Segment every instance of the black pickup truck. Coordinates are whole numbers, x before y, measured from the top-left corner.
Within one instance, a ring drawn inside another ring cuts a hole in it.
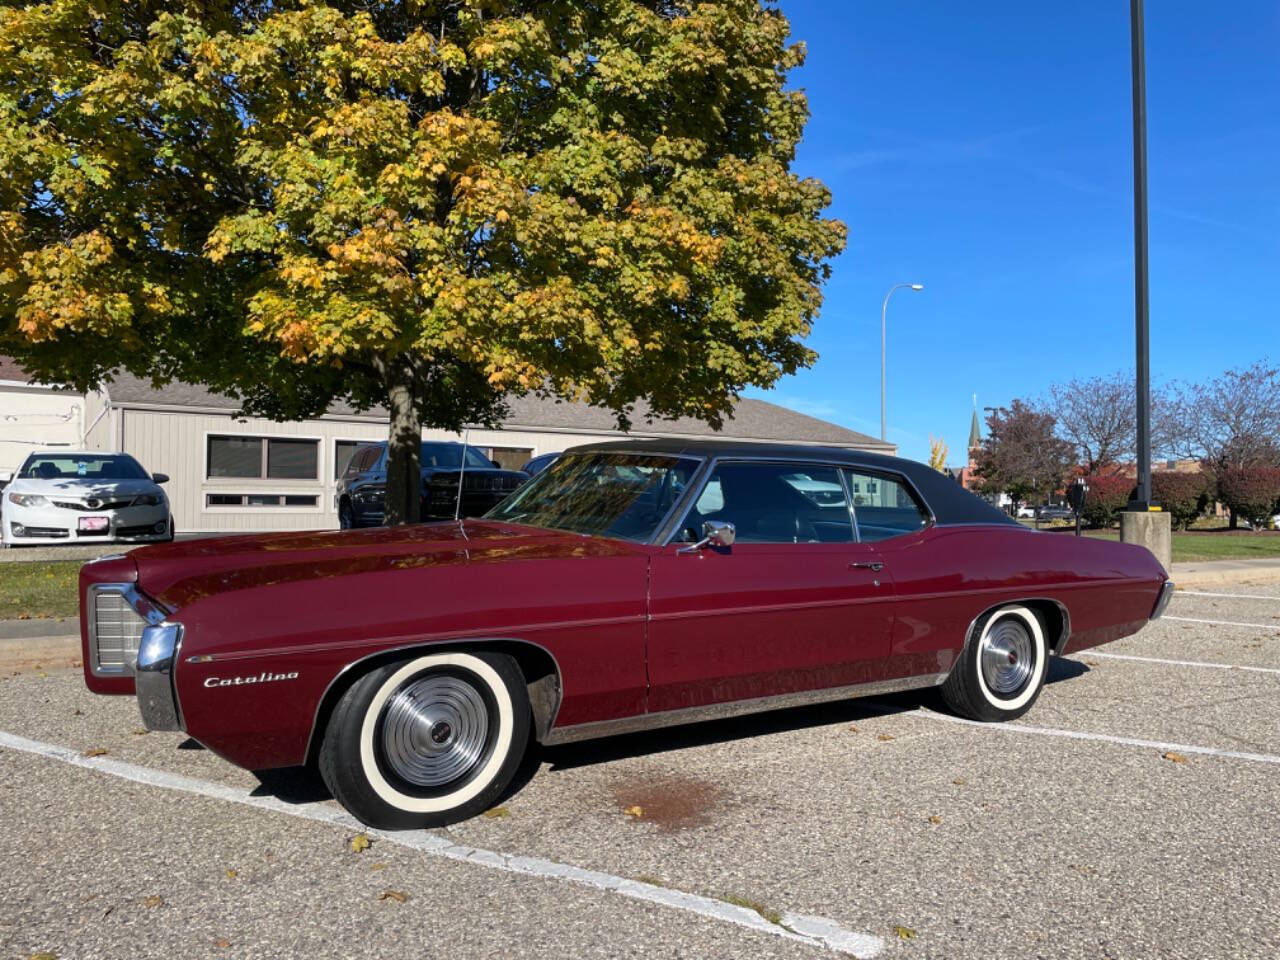
[[[499,468],[476,448],[453,442],[428,442],[421,444],[421,511],[423,520],[452,519],[455,515],[461,477],[461,516],[480,516],[503,500],[529,479],[527,473]],[[337,485],[338,514],[341,528],[380,526],[384,521],[384,501],[388,443],[361,444],[353,453]]]

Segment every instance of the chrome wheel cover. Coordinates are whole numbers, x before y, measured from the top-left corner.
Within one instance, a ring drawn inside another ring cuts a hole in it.
[[[996,623],[984,634],[979,653],[979,664],[984,682],[991,693],[1002,698],[1013,698],[1024,689],[1035,671],[1035,648],[1030,632],[1026,624],[1019,617],[1007,616]]]
[[[381,713],[379,738],[383,759],[389,770],[406,783],[426,789],[438,788],[458,781],[474,770],[488,751],[490,740],[490,714],[486,700],[479,689],[464,678],[449,673],[430,673],[406,684],[387,701]]]

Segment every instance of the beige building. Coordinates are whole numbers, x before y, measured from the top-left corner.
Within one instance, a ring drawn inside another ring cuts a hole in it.
[[[335,483],[358,443],[386,440],[388,427],[386,411],[357,412],[338,403],[323,417],[301,422],[280,422],[238,415],[238,402],[200,387],[176,383],[158,390],[132,376],[123,375],[89,396],[47,393],[61,400],[63,411],[78,403],[81,419],[67,425],[66,435],[72,446],[129,452],[149,471],[169,474],[168,487],[177,533],[337,528]],[[469,429],[466,441],[503,466],[518,468],[533,457],[581,444],[625,437],[608,411],[582,405],[528,397],[515,399],[501,429]],[[719,436],[748,441],[822,445],[894,453],[896,448],[871,437],[761,400],[745,399]],[[716,436],[704,423],[689,419],[647,423],[637,415],[630,436],[639,438]],[[426,429],[423,439],[462,440],[462,436]],[[7,409],[9,395],[0,393],[0,415]]]
[[[74,448],[82,444],[86,423],[84,418],[86,401],[82,395],[31,383],[30,379],[22,369],[6,357],[0,357],[0,482],[7,480],[33,449],[52,447]]]

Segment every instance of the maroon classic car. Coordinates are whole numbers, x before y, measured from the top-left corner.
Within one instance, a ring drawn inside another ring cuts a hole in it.
[[[975,720],[1011,720],[1031,708],[1043,685],[1048,658],[1131,635],[1162,612],[1173,586],[1152,554],[1139,547],[1027,530],[932,469],[905,460],[841,450],[717,442],[617,442],[575,448],[482,519],[372,530],[244,536],[153,546],[85,565],[80,580],[85,679],[95,693],[137,695],[144,723],[152,730],[181,730],[233,763],[252,769],[315,763],[336,799],[367,824],[391,828],[441,825],[482,811],[506,790],[531,740],[549,744],[819,701],[939,685],[950,708]]]

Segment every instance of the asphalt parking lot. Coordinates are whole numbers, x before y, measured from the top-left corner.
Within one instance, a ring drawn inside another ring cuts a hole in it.
[[[368,850],[352,851],[356,827],[304,770],[259,777],[231,767],[177,734],[142,733],[133,698],[92,697],[65,661],[11,663],[0,681],[0,955],[19,958],[226,957],[819,957],[839,952],[886,957],[1256,958],[1280,954],[1280,584],[1180,590],[1164,620],[1123,641],[1056,661],[1038,705],[1016,724],[997,726],[956,722],[927,694],[810,708],[546,750],[495,814],[439,831],[371,836]]]

